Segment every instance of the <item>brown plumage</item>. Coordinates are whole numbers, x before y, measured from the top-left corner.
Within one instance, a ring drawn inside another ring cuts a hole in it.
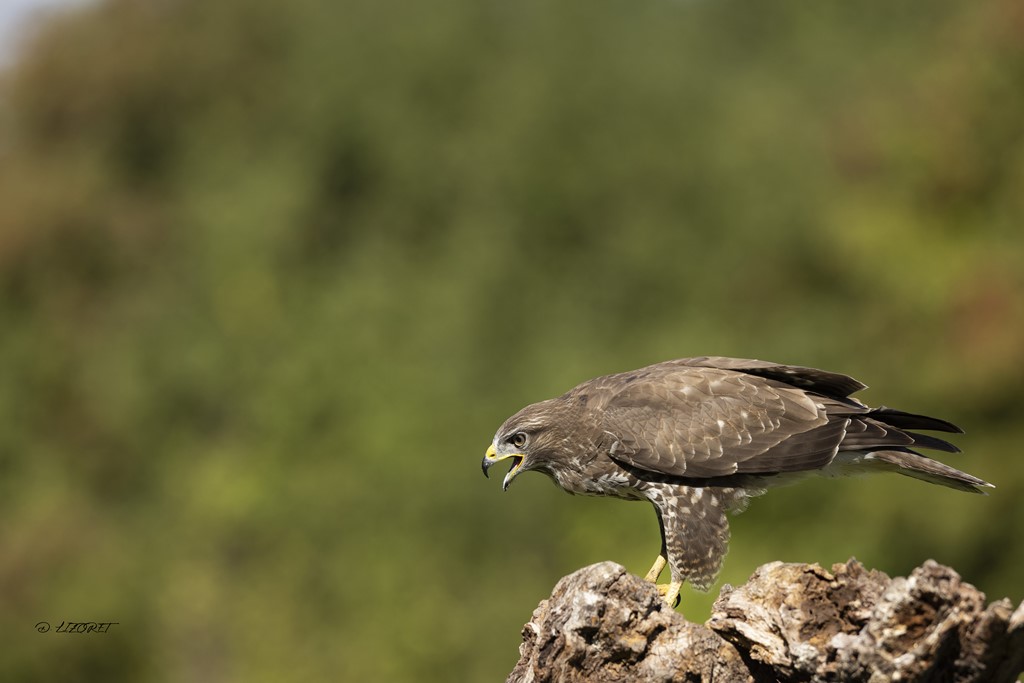
[[[991,484],[916,452],[914,448],[959,452],[952,443],[916,431],[962,432],[950,422],[882,407],[872,408],[849,396],[866,386],[848,376],[809,368],[743,359],[703,357],[669,361],[628,372],[588,380],[560,397],[525,407],[501,425],[482,463],[484,474],[496,462],[509,458],[514,462],[503,482],[503,489],[522,471],[542,471],[569,493],[651,501],[658,515],[663,550],[646,578],[654,582],[667,563],[672,581],[663,592],[673,602],[683,581],[705,590],[713,581],[726,551],[729,527],[724,513],[743,509],[749,497],[809,474],[836,476],[875,471],[892,471],[959,490],[979,493]]]

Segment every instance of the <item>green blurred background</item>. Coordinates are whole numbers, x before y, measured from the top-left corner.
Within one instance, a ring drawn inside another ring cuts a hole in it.
[[[431,1],[107,0],[57,16],[28,39],[0,85],[0,679],[12,681],[500,681],[516,661],[521,625],[562,575],[609,558],[643,574],[658,549],[657,524],[648,505],[564,496],[540,475],[524,476],[506,493],[480,475],[479,462],[498,424],[522,405],[560,393],[584,379],[675,357],[710,354],[763,358],[848,372],[872,385],[863,399],[949,418],[968,430],[951,462],[998,485],[992,496],[972,496],[895,476],[807,483],[759,498],[733,524],[733,543],[721,580],[736,584],[769,560],[836,563],[854,555],[871,567],[903,575],[929,557],[950,564],[991,596],[1023,599],[1024,387],[1024,11],[1017,0],[847,3],[716,0]],[[34,631],[38,621],[119,621],[106,635],[68,636]],[[684,593],[683,610],[693,621],[707,619],[712,594]]]

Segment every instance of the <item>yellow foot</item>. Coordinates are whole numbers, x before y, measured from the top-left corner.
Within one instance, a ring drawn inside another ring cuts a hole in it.
[[[662,571],[668,562],[665,557],[659,554],[652,567],[645,577],[645,580],[652,583],[656,582]]]
[[[662,596],[667,604],[674,608],[678,606],[680,601],[680,590],[683,582],[672,582],[668,584],[660,584],[656,585],[657,590]]]

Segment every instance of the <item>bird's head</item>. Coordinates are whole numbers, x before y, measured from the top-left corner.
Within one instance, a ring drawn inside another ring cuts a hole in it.
[[[482,461],[482,468],[486,477],[490,467],[503,460],[512,459],[512,465],[502,482],[503,490],[507,490],[510,483],[521,471],[539,470],[550,474],[557,465],[560,451],[566,444],[566,433],[565,406],[560,399],[552,399],[525,407],[507,420],[498,430]]]

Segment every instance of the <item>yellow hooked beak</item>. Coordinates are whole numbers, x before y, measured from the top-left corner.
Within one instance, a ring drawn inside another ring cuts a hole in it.
[[[494,444],[491,444],[488,448],[482,462],[482,469],[485,476],[488,476],[488,472],[489,468],[498,462],[511,458],[515,459],[509,471],[504,478],[502,485],[503,490],[507,490],[509,484],[520,469],[525,459],[525,455],[518,453],[507,453],[499,454]]]

